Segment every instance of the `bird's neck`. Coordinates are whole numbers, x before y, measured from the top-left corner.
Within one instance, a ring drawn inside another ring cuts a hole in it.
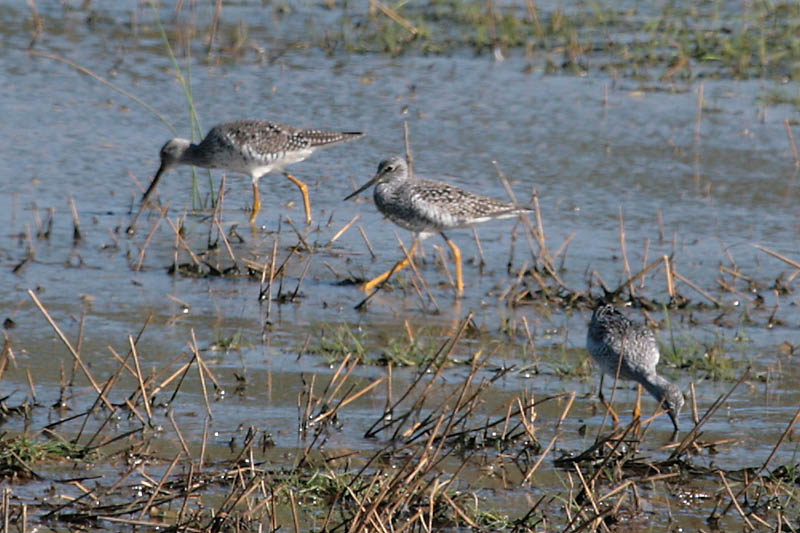
[[[180,159],[181,163],[191,165],[203,167],[208,167],[209,163],[208,159],[211,154],[204,150],[200,150],[198,144],[194,144],[188,141]]]
[[[643,386],[656,400],[661,401],[665,398],[667,389],[670,384],[670,382],[661,376],[654,373],[655,374],[648,375],[646,379],[641,382]]]
[[[388,180],[390,181],[382,182],[375,186],[373,194],[375,200],[377,204],[381,205],[386,203],[394,194],[397,188],[397,183],[392,180]]]

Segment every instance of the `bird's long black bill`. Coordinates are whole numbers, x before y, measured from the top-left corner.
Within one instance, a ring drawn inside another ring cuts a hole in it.
[[[137,223],[147,204],[147,202],[155,190],[160,179],[165,170],[163,163],[158,170],[144,194],[143,194],[139,209],[133,220],[126,230],[126,233],[131,235],[135,232]]]
[[[355,191],[346,197],[345,197],[343,201],[346,201],[356,196],[373,185],[377,181],[380,176],[377,175],[374,177]]]
[[[157,172],[142,197],[142,204],[145,204],[149,199],[152,194],[155,190],[160,179],[165,170],[163,163],[159,168]]]

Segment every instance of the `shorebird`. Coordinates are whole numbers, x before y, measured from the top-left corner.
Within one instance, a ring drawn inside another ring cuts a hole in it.
[[[249,222],[254,223],[261,206],[258,184],[259,179],[270,172],[281,171],[287,165],[302,161],[321,148],[335,145],[363,136],[362,132],[346,132],[311,129],[298,129],[281,123],[251,119],[223,123],[213,127],[199,144],[192,144],[188,139],[174,138],[165,143],[160,151],[161,165],[142,198],[143,207],[154,191],[162,175],[179,165],[191,165],[206,168],[221,168],[251,176],[254,200]],[[283,172],[285,176],[301,190],[307,223],[312,221],[307,185],[287,172]]]
[[[378,210],[395,224],[414,233],[415,237],[409,254],[393,268],[363,285],[363,289],[368,291],[386,280],[395,272],[407,266],[420,240],[436,233],[440,234],[453,252],[456,269],[456,292],[461,295],[464,289],[460,248],[444,234],[446,230],[468,227],[492,220],[514,217],[533,210],[526,206],[519,206],[476,194],[441,181],[414,178],[410,175],[408,165],[404,158],[394,156],[380,162],[376,175],[344,200],[349,200],[375,184],[374,199]]]
[[[677,433],[679,413],[684,403],[683,395],[677,386],[657,374],[656,368],[660,355],[654,334],[650,329],[643,325],[635,324],[612,305],[600,303],[594,310],[587,332],[587,349],[591,356],[601,369],[600,399],[609,409],[616,421],[616,415],[604,399],[602,394],[603,380],[605,374],[621,379],[636,381],[645,389],[666,409]],[[638,399],[634,417],[638,419],[639,413]]]

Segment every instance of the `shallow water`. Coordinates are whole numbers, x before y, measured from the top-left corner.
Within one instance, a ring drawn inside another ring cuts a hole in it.
[[[24,51],[30,38],[25,9],[1,7],[4,119],[0,124],[0,212],[5,226],[0,243],[0,307],[16,326],[5,331],[16,360],[3,376],[9,404],[20,403],[28,392],[26,370],[33,372],[37,401],[48,407],[59,399],[60,370],[73,362],[25,291],[32,288],[73,343],[85,309],[81,354],[95,375],[105,377],[118,369],[108,347],[125,354],[129,337],[150,320],[137,347],[146,375],[186,351],[192,335],[227,394],[212,403],[214,450],[224,455],[228,442],[250,424],[272,434],[277,446],[268,455],[276,464],[298,449],[298,395],[313,374],[325,382],[336,367],[312,351],[323,332],[341,323],[359,332],[373,355],[407,327],[436,346],[471,311],[481,333],[459,344],[453,356],[466,361],[478,350],[499,345],[489,367],[532,364],[523,335],[505,336],[503,325],[528,320],[541,360],[540,373],[513,373],[495,382],[483,416],[502,416],[509,401],[524,391],[539,397],[576,391],[577,401],[562,425],[556,453],[581,451],[590,445],[604,417],[595,404],[596,375],[562,373],[585,360],[584,340],[589,313],[539,305],[508,306],[497,299],[532,255],[520,226],[508,274],[513,221],[492,222],[478,229],[487,265],[480,273],[477,248],[469,231],[452,232],[464,252],[467,295],[455,301],[433,247],[444,243],[428,239],[422,272],[436,303],[400,287],[377,295],[364,313],[352,309],[365,295],[342,280],[365,279],[391,267],[400,255],[393,231],[409,245],[409,235],[380,218],[369,195],[345,204],[341,199],[371,176],[382,157],[404,153],[402,121],[408,121],[416,174],[444,179],[483,194],[506,197],[492,161],[497,161],[521,202],[537,189],[548,247],[554,252],[573,234],[560,275],[567,286],[583,290],[594,270],[613,288],[627,278],[620,255],[619,216],[623,215],[628,258],[633,272],[666,253],[682,275],[723,301],[727,309],[720,324],[717,311],[670,312],[673,328],[658,331],[665,346],[674,343],[699,359],[721,337],[736,378],[751,364],[754,374],[704,427],[703,441],[735,439],[712,456],[696,458],[731,469],[758,466],[766,459],[800,403],[797,366],[778,347],[798,344],[798,296],[766,290],[781,273],[792,275],[793,268],[752,246],[756,244],[798,259],[797,176],[783,122],[798,115],[788,106],[763,107],[758,99],[775,81],[704,81],[705,106],[698,125],[698,84],[646,86],[596,73],[583,77],[526,73],[527,60],[512,55],[502,62],[461,53],[451,57],[328,56],[316,49],[280,48],[302,25],[302,15],[269,21],[250,30],[250,39],[268,50],[267,59],[222,57],[190,60],[193,100],[203,127],[234,118],[267,118],[295,125],[366,131],[366,138],[321,152],[290,170],[309,184],[315,223],[305,228],[298,190],[279,175],[262,178],[261,231],[247,228],[250,187],[246,177],[228,174],[222,221],[227,232],[234,228],[244,242],[232,242],[234,255],[265,264],[277,239],[280,262],[300,240],[285,219],[289,216],[315,253],[298,253],[288,261],[282,292],[299,294],[290,303],[273,302],[269,317],[256,278],[168,276],[175,251],[174,233],[163,220],[147,246],[141,270],[133,269],[155,217],[151,212],[134,238],[123,235],[139,197],[158,165],[158,149],[173,133],[138,103],[68,65]],[[143,28],[153,22],[151,9],[100,12],[97,21],[87,25],[84,12],[52,6],[40,6],[46,29],[35,49],[63,55],[130,92],[163,114],[183,137],[190,135],[186,100],[159,38]],[[378,451],[384,442],[360,438],[384,408],[386,389],[381,386],[347,408],[326,449]],[[473,471],[464,475],[496,506],[518,515],[551,486],[562,488],[562,474],[546,460],[536,475],[536,489],[510,489]],[[173,407],[182,432],[192,442],[200,442],[206,421],[201,383],[194,371],[187,378]],[[173,220],[191,208],[189,167],[168,173],[158,191]],[[669,368],[663,371],[686,391],[694,383],[700,413],[734,383]],[[183,234],[193,250],[204,250],[210,230],[209,210],[188,213]],[[732,263],[763,286],[756,294],[740,281],[734,294],[719,291],[720,266]],[[565,404],[557,401],[538,410],[539,441],[549,443]],[[688,505],[672,510],[681,527],[700,527],[711,508]],[[669,437],[669,422],[656,420],[643,447],[657,456]],[[469,366],[447,368],[434,403],[463,382]],[[662,268],[638,290],[659,301],[668,300]],[[329,247],[331,237],[356,215],[376,254],[373,261],[355,225]],[[619,412],[628,417],[636,394],[628,385],[614,394]],[[361,366],[354,374],[363,385],[386,374],[385,366]],[[256,8],[245,6],[224,10],[227,32]],[[68,196],[75,199],[84,239],[74,245]],[[788,442],[777,453],[771,464],[796,463],[796,444]],[[36,238],[37,218],[46,219],[49,208],[55,210],[50,238]],[[415,370],[395,369],[394,390],[405,389]],[[66,402],[76,413],[86,409],[93,394],[78,395]],[[43,408],[34,413],[33,428],[53,421],[54,412]],[[680,281],[678,290],[694,302],[709,303]],[[237,336],[234,350],[214,350],[215,343]],[[121,397],[138,387],[131,379],[116,386]],[[247,375],[247,386],[235,393],[234,373]],[[209,192],[207,173],[198,170],[201,195]],[[23,431],[20,419],[10,418],[4,430]],[[630,524],[639,531],[667,524],[662,522]],[[178,449],[174,432],[167,426],[163,436]],[[34,259],[14,272],[32,246]],[[766,298],[762,307],[751,307],[756,296]],[[168,29],[176,23],[161,11]],[[214,257],[227,262],[222,246]],[[688,407],[682,423],[690,427]]]

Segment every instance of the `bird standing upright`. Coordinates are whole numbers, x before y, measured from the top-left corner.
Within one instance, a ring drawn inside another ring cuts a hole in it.
[[[375,184],[374,197],[377,208],[390,220],[401,227],[417,234],[407,257],[412,256],[419,240],[436,233],[440,234],[453,252],[456,268],[456,289],[458,296],[464,293],[461,253],[457,245],[445,235],[444,230],[468,227],[495,219],[511,218],[532,210],[526,206],[518,206],[488,197],[479,195],[441,181],[422,179],[411,177],[406,159],[394,156],[380,162],[375,177],[344,199],[348,200]],[[409,265],[408,258],[401,261],[393,268],[363,285],[364,290],[370,290],[387,279],[395,272]]]

